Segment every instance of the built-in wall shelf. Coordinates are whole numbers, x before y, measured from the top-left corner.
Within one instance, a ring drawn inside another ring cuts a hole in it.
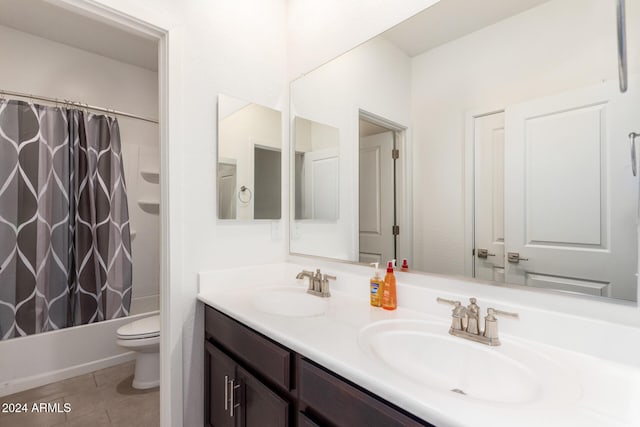
[[[151,183],[158,184],[159,182],[160,172],[156,170],[141,170],[140,173],[144,180]]]
[[[160,204],[159,201],[155,200],[138,200],[138,204],[143,211],[147,213],[154,214],[159,214],[159,208]]]

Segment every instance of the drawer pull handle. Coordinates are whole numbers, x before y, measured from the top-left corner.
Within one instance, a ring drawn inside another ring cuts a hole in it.
[[[224,393],[224,405],[225,413],[228,409],[228,391],[229,381],[228,376],[225,375],[224,380],[225,378]]]
[[[234,409],[240,406],[240,403],[235,403],[235,390],[241,387],[240,386],[240,385],[235,384],[235,380],[233,379],[229,381],[230,397],[229,401],[230,405],[229,404],[230,417],[234,418]]]

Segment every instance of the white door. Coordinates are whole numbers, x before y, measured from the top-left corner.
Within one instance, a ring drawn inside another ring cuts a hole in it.
[[[599,85],[528,102],[507,108],[505,122],[506,143],[505,150],[505,247],[508,252],[517,252],[524,260],[517,263],[506,262],[506,276],[508,282],[625,299],[635,299],[636,291],[637,245],[636,240],[638,187],[637,178],[632,177],[628,133],[640,129],[640,101],[637,90],[620,94],[614,81]]]
[[[394,219],[393,180],[393,163],[392,152],[394,143],[393,131],[360,138],[359,157],[359,261],[368,263],[377,262],[383,263],[394,258],[394,241],[392,229]]]
[[[218,165],[218,207],[219,219],[236,219],[236,199],[237,195],[236,180],[236,164],[224,163],[220,162]]]
[[[335,221],[339,218],[339,157],[337,149],[331,148],[304,153],[303,171],[302,172],[304,183],[304,193],[303,218],[308,219]]]
[[[505,141],[504,132],[504,112],[477,117],[474,121],[474,235],[475,248],[474,265],[474,277],[485,280],[504,282],[504,145]]]

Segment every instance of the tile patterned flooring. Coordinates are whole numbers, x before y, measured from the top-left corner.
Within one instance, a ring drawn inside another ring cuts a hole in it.
[[[159,388],[144,390],[137,390],[131,387],[134,369],[134,362],[129,362],[98,371],[0,398],[0,403],[26,403],[29,409],[27,413],[0,413],[0,427],[126,427],[130,426],[155,427],[159,426]],[[31,411],[33,403],[56,403],[62,412],[40,413]],[[63,410],[66,403],[72,408],[66,414]]]

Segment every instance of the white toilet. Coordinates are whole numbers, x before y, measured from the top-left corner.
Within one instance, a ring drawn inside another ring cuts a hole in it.
[[[131,322],[121,327],[117,330],[117,344],[120,346],[136,352],[135,372],[132,386],[137,389],[145,389],[159,386],[160,381],[159,358],[160,328],[160,315],[155,315]]]

